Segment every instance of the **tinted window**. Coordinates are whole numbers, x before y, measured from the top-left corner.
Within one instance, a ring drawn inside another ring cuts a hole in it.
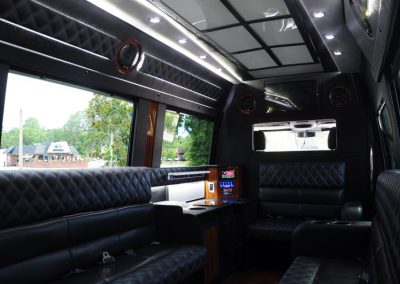
[[[309,151],[334,150],[336,147],[336,131],[331,131],[332,129],[336,129],[336,121],[332,119],[327,120],[298,121],[280,122],[276,122],[262,123],[253,125],[253,131],[263,134],[265,142],[264,146],[264,142],[261,149],[257,145],[253,145],[257,151],[272,152],[301,151]],[[331,141],[331,145],[329,145],[329,136],[331,135]],[[259,137],[256,138],[259,142]]]
[[[207,120],[200,119],[190,115],[175,112],[167,110],[165,119],[163,139],[161,165],[162,167],[175,166],[204,165],[209,163],[209,157],[212,139],[213,123]]]
[[[131,125],[134,108],[133,103],[88,90],[14,73],[10,73],[8,77],[1,141],[1,153],[0,167],[14,168],[22,165],[25,168],[84,168],[116,166],[122,166],[127,165],[128,149]]]

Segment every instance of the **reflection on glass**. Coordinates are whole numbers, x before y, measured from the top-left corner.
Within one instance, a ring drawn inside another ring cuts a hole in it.
[[[172,111],[167,111],[165,116],[163,141],[162,148],[161,167],[173,167],[195,165],[203,165],[208,164],[210,148],[212,139],[213,123],[209,121],[200,119],[193,116]]]
[[[202,30],[233,24],[238,22],[232,14],[224,7],[220,1],[210,0],[164,0],[163,2],[171,9],[179,15],[188,22],[198,29]]]
[[[372,28],[370,24],[369,19],[378,9],[378,3],[380,1],[374,0],[349,0],[359,22],[367,34],[371,37],[373,37],[373,33]]]

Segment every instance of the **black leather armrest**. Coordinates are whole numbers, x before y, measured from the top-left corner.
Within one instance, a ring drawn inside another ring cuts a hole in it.
[[[201,225],[196,217],[192,215],[188,214],[183,214],[182,207],[178,206],[166,205],[155,205],[158,239],[159,241],[176,242],[188,244],[193,244],[202,245],[203,242]]]
[[[357,221],[362,219],[362,215],[363,211],[362,208],[362,204],[359,202],[346,202],[342,207],[341,214],[341,218],[342,220],[351,221]]]
[[[365,257],[368,247],[371,223],[367,221],[350,222],[340,221],[307,221],[297,227],[292,238],[292,253],[293,257],[302,256],[329,257],[351,258],[360,257]]]

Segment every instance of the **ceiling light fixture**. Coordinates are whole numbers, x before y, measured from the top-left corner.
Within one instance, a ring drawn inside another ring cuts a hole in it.
[[[318,12],[314,12],[313,15],[315,18],[321,18],[325,16],[325,13],[321,11],[316,11]]]
[[[152,23],[156,23],[155,24],[160,22],[162,20],[158,17],[152,17],[148,20]]]
[[[92,4],[139,29],[143,32],[160,41],[177,51],[204,67],[232,83],[235,84],[243,82],[243,78],[239,74],[233,66],[231,62],[215,51],[211,50],[209,46],[197,38],[197,36],[185,28],[180,24],[146,0],[136,0],[136,2],[158,15],[162,20],[171,25],[205,52],[221,65],[229,72],[228,74],[221,72],[217,72],[215,65],[208,63],[208,61],[200,59],[198,54],[195,54],[185,48],[176,41],[172,40],[162,33],[157,31],[140,19],[134,17],[126,10],[108,0],[85,0]],[[145,22],[149,22],[147,18]]]
[[[182,44],[186,44],[187,43],[187,39],[180,39],[179,38],[178,43]]]
[[[207,55],[203,54],[204,55],[200,55],[199,58],[204,60],[205,59],[207,58]]]
[[[339,56],[343,54],[342,51],[338,50],[336,50],[333,52],[335,56]]]
[[[336,37],[332,34],[326,34],[325,37],[327,40],[331,40],[335,38]]]
[[[216,69],[218,72],[222,72],[222,68],[218,68]]]

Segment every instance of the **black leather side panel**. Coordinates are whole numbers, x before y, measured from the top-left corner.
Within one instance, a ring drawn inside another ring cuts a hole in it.
[[[331,188],[340,188],[344,187],[345,175],[345,164],[342,162],[320,162],[296,163],[266,163],[260,165],[260,175],[259,184],[260,186],[279,187],[308,187]]]
[[[393,284],[400,283],[400,198],[400,170],[383,172],[379,175],[376,188],[376,214],[373,220],[372,231],[372,239],[371,249],[372,255],[370,261],[370,274],[374,284],[383,283]]]
[[[42,170],[0,171],[0,187],[2,191],[0,198],[0,228],[4,228],[41,221],[56,217],[122,206],[132,204],[145,203],[149,202],[151,195],[150,183],[148,175],[149,170],[142,168],[126,168],[63,170]]]
[[[330,204],[335,205],[343,203],[343,198],[344,190],[342,189],[311,188],[286,187],[282,188],[272,187],[261,187],[260,190],[260,200],[263,200],[271,202],[284,202],[293,203],[316,204]]]

